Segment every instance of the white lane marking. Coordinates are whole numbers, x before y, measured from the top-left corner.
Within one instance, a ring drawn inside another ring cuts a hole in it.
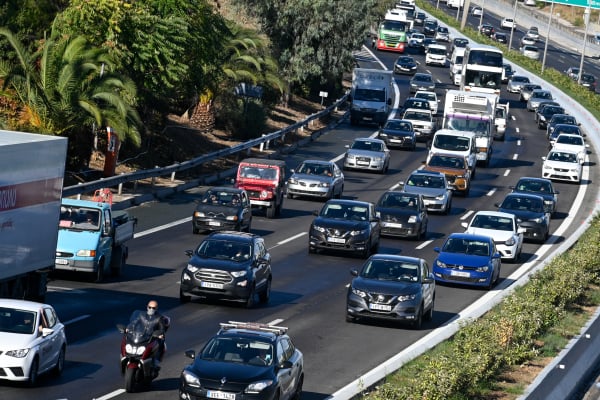
[[[267,249],[269,250],[269,251],[275,248],[292,241],[296,239],[300,238],[308,234],[308,232],[302,232],[283,240],[278,242],[273,246]]]
[[[512,159],[515,160],[517,160],[519,155],[515,153],[516,154],[514,154]]]
[[[276,319],[272,321],[267,323],[267,325],[271,325],[271,326],[275,325],[275,326],[283,322],[285,320],[283,319]]]
[[[464,215],[459,218],[462,220],[463,220],[467,219],[470,215],[474,213],[474,211],[472,210],[468,210],[470,211],[467,211]]]
[[[517,146],[521,146],[521,140],[519,140],[521,139],[517,140]]]
[[[163,225],[159,226],[134,234],[134,238],[137,238],[145,236],[165,229],[185,223],[191,222],[192,221],[192,217],[188,217],[183,219],[182,219]]]
[[[83,290],[71,288],[55,286],[48,286],[47,289],[52,292],[69,292],[73,294],[78,294],[85,293],[85,291]]]
[[[336,162],[342,159],[345,155],[345,153],[343,153],[341,154],[330,160],[330,161],[335,162]]]
[[[510,174],[511,170],[509,169],[507,169],[504,173],[504,177],[508,176]]]
[[[520,130],[519,127],[515,127],[515,130],[517,134],[521,131]]]
[[[77,317],[65,322],[63,322],[64,325],[68,325],[91,317],[91,315],[84,315]]]
[[[401,184],[399,183],[394,184],[391,188],[390,186],[390,190],[394,190],[401,186]]]
[[[491,189],[486,195],[486,196],[490,197],[495,193],[497,189],[495,188]]]
[[[422,249],[433,242],[433,240],[428,240],[424,242],[423,243],[416,247],[414,248],[418,250]]]
[[[124,389],[117,389],[117,390],[97,398],[92,399],[94,400],[107,400],[118,396],[126,392]]]

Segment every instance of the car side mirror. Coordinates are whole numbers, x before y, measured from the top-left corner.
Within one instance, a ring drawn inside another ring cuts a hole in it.
[[[293,363],[289,360],[286,360],[279,364],[279,368],[282,369],[291,369],[293,367]]]
[[[54,333],[54,330],[50,328],[42,328],[42,337],[46,337]]]
[[[350,274],[353,276],[358,276],[358,270],[356,269],[350,269]]]
[[[422,283],[426,284],[430,284],[434,282],[434,279],[430,277],[426,277],[422,279]]]
[[[434,252],[440,253],[440,247],[434,247]]]
[[[318,216],[319,214],[318,210],[313,210],[312,214],[315,216]]]
[[[190,259],[193,255],[193,250],[185,250],[184,252]]]
[[[193,350],[186,350],[184,353],[186,357],[187,357],[193,360],[195,359],[195,351]]]

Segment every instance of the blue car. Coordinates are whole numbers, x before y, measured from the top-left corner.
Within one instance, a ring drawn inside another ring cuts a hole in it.
[[[499,279],[501,264],[501,256],[496,247],[492,238],[481,235],[462,233],[452,233],[441,248],[437,247],[433,249],[439,254],[433,264],[433,272],[435,280],[442,283],[454,283],[475,286],[482,286],[490,290]]]

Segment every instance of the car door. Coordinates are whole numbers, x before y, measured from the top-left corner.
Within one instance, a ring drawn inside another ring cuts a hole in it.
[[[380,230],[381,228],[380,223],[380,219],[376,215],[375,208],[373,204],[369,204],[369,209],[370,231],[371,229],[370,235],[372,244],[376,243],[379,244],[380,240]]]
[[[418,197],[419,211],[419,216],[422,222],[423,227],[428,225],[428,216],[427,209],[424,203],[423,198],[420,194]]]
[[[42,307],[40,314],[41,319],[40,323],[41,327],[53,329],[52,333],[44,337],[43,337],[41,332],[38,333],[40,339],[39,352],[39,368],[40,372],[45,371],[53,367],[55,363],[62,345],[61,336],[61,327],[58,325],[56,315],[53,310],[48,307]]]
[[[335,163],[333,163],[334,186],[333,194],[334,193],[339,193],[340,197],[342,195],[344,183],[344,177],[343,173]]]
[[[242,213],[242,221],[243,221],[242,225],[245,226],[250,226],[252,215],[250,201],[246,192],[242,190],[241,197],[241,204],[243,208]]]
[[[254,244],[255,262],[255,272],[254,270],[256,288],[260,290],[266,284],[268,276],[268,269],[270,261],[270,257],[267,251],[262,239],[256,239]]]
[[[277,374],[282,394],[281,399],[291,399],[293,395],[298,373],[297,368],[299,367],[297,363],[295,363],[292,357],[294,353],[294,347],[287,337],[281,337],[277,342],[278,369]],[[291,365],[283,365],[287,362],[291,363]]]
[[[424,308],[428,310],[434,300],[435,290],[435,281],[432,276],[427,262],[423,260],[421,264],[422,295],[424,303]],[[426,283],[422,281],[428,277],[432,279],[432,283]]]

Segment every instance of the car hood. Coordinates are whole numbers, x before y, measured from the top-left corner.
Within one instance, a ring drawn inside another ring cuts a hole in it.
[[[476,267],[484,265],[488,265],[487,264],[490,258],[488,256],[468,255],[456,253],[449,253],[443,252],[438,255],[438,260],[443,262],[447,264],[468,266],[471,267]]]
[[[491,237],[495,242],[506,241],[512,237],[516,232],[488,229],[482,228],[470,227],[464,232],[466,233]]]
[[[235,262],[231,260],[214,259],[210,258],[204,258],[194,255],[189,261],[189,263],[197,267],[201,268],[221,270],[232,271],[236,271],[245,269],[249,268],[252,261],[250,260],[242,262]]]
[[[5,332],[0,332],[0,351],[4,353],[9,350],[13,350],[27,348],[32,347],[33,340],[32,335],[26,334],[9,333]]]
[[[446,189],[421,187],[405,185],[403,189],[405,192],[410,193],[420,194],[427,197],[431,197],[438,196],[446,194]]]
[[[219,205],[201,204],[197,206],[196,210],[208,214],[219,215],[217,214],[230,215],[237,215],[239,211],[239,207]]]
[[[100,235],[100,231],[85,231],[66,229],[61,228],[58,232],[57,251],[66,252],[70,252],[76,254],[79,249],[96,249],[98,246],[98,242]]]
[[[338,229],[353,230],[361,230],[365,229],[370,226],[368,221],[357,221],[338,219],[318,217],[313,221],[313,225],[317,225],[323,227]]]
[[[413,216],[418,215],[418,211],[416,210],[405,209],[399,208],[391,208],[377,207],[376,209],[382,216],[387,215],[394,216],[401,219],[408,220],[409,217]]]
[[[223,378],[227,378],[228,382],[245,383],[249,383],[265,379],[272,378],[271,366],[259,366],[243,364],[231,362],[209,361],[197,359],[190,368],[201,380],[206,380],[219,381]]]
[[[384,154],[382,152],[365,150],[353,149],[349,149],[346,154],[350,154],[355,156],[376,157],[383,157]]]
[[[387,281],[374,279],[370,279],[361,277],[358,277],[353,280],[352,285],[353,288],[372,293],[392,295],[405,295],[419,292],[420,284],[414,282],[396,281]]]
[[[524,221],[532,220],[537,218],[541,218],[545,216],[545,213],[542,213],[525,210],[517,210],[500,208],[498,211],[503,212],[509,213],[514,215],[518,218]]]
[[[297,179],[297,180],[305,182],[310,182],[319,183],[324,182],[329,183],[331,182],[333,178],[328,176],[311,175],[309,174],[294,173],[291,178]]]

